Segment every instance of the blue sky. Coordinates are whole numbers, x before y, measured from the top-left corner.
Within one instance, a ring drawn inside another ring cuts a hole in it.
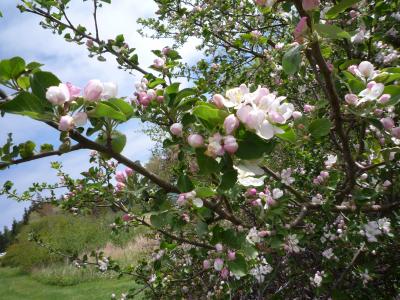
[[[19,0],[0,1],[0,9],[4,16],[0,21],[0,59],[4,59],[19,55],[28,62],[36,61],[45,65],[42,69],[53,72],[63,81],[70,81],[82,88],[88,80],[96,78],[105,81],[116,81],[119,86],[119,96],[131,96],[134,90],[134,83],[142,77],[139,73],[132,75],[118,69],[114,59],[110,58],[105,63],[89,58],[85,47],[65,42],[61,37],[41,28],[39,24],[40,18],[26,13],[22,14],[15,8]],[[145,67],[151,65],[154,57],[149,50],[158,49],[171,44],[171,40],[153,40],[141,37],[136,31],[138,27],[135,20],[140,17],[148,17],[153,15],[157,8],[153,1],[147,0],[114,0],[111,5],[107,5],[99,11],[100,35],[102,39],[114,38],[117,34],[123,33],[129,45],[136,48],[141,66]],[[28,187],[34,182],[57,182],[55,172],[50,167],[50,161],[60,161],[64,166],[65,171],[72,175],[77,176],[88,167],[88,150],[81,151],[61,156],[43,159],[12,167],[0,172],[0,185],[9,180],[13,181],[17,189],[22,191]],[[0,118],[0,145],[4,144],[8,133],[12,132],[16,144],[30,140],[40,143],[51,143],[57,146],[59,142],[57,131],[29,118],[11,115]],[[137,120],[132,120],[119,128],[128,136],[128,143],[123,153],[132,159],[144,162],[148,160],[153,142],[139,130],[143,127]],[[20,219],[24,209],[30,203],[18,203],[0,196],[0,231],[4,225],[9,226],[14,218]],[[91,1],[86,2],[74,0],[70,12],[70,18],[73,23],[79,23],[91,30]],[[196,41],[192,40],[180,52],[184,60],[190,62],[194,61],[202,55],[195,49]]]

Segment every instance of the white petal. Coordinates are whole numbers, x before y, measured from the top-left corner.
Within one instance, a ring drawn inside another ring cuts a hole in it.
[[[271,124],[266,120],[265,120],[258,129],[256,133],[261,137],[268,140],[269,139],[271,139],[274,135],[274,126]]]

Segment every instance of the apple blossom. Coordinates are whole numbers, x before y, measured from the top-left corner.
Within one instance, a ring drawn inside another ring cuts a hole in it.
[[[294,111],[292,114],[293,119],[297,120],[298,119],[302,117],[302,113],[299,111]]]
[[[164,96],[160,95],[156,97],[157,102],[159,103],[163,103],[164,101]]]
[[[190,146],[194,148],[198,148],[203,146],[204,144],[204,140],[202,136],[198,134],[190,134],[187,140]]]
[[[345,97],[345,101],[350,105],[355,105],[355,106],[357,105],[359,100],[357,95],[353,94],[346,94]]]
[[[70,93],[67,85],[62,83],[57,86],[52,86],[47,89],[46,94],[46,98],[51,104],[56,105],[61,105],[70,100]]]
[[[394,129],[393,127],[391,132],[394,137],[398,139],[400,139],[400,127],[395,127]]]
[[[173,135],[181,137],[182,135],[183,125],[180,123],[175,123],[171,125],[170,130],[170,131]]]
[[[222,252],[223,251],[223,247],[221,243],[217,243],[215,246],[216,251],[218,252]]]
[[[259,176],[264,174],[264,171],[255,164],[251,162],[242,162],[242,164],[233,167],[238,171],[238,182],[244,186],[262,186],[264,183],[264,176],[259,178],[254,177]]]
[[[281,198],[284,194],[284,192],[280,189],[278,188],[274,188],[272,191],[272,195],[273,199],[277,200],[277,199]]]
[[[365,77],[366,78],[372,78],[375,72],[374,71],[374,66],[368,61],[362,61],[358,66],[358,70],[360,71],[361,75]]]
[[[153,63],[153,67],[158,69],[162,69],[165,65],[165,60],[162,58],[157,58],[155,59],[154,59]]]
[[[383,94],[378,100],[381,104],[385,104],[390,100],[391,96],[390,94]]]
[[[122,182],[117,182],[115,188],[117,192],[123,191],[126,187],[126,185]]]
[[[224,263],[224,261],[220,258],[216,258],[214,262],[214,269],[217,271],[221,271],[223,267]]]
[[[207,270],[208,269],[211,267],[211,262],[208,260],[204,260],[203,263],[203,269]]]
[[[81,89],[80,88],[73,85],[71,84],[73,83],[67,82],[66,85],[68,89],[71,101],[72,100],[73,100],[80,96]]]
[[[385,129],[388,130],[392,129],[395,125],[393,119],[389,117],[385,117],[387,118],[382,118],[380,121]]]
[[[68,131],[74,128],[74,121],[73,117],[69,116],[70,115],[65,115],[60,118],[58,129],[61,131]]]
[[[116,173],[115,178],[117,182],[125,182],[126,180],[126,178],[124,172],[120,171],[119,171],[117,172]]]
[[[210,156],[211,157],[221,156],[224,155],[225,151],[223,145],[222,147],[222,142],[223,138],[220,133],[215,133],[214,135],[209,138],[209,143],[207,147],[206,155]]]
[[[307,104],[305,104],[304,107],[304,112],[307,113],[313,112],[315,110],[315,106]]]
[[[103,89],[101,94],[101,98],[104,99],[116,98],[118,91],[118,87],[116,83],[112,82],[104,82],[103,85]]]
[[[219,94],[215,94],[212,99],[213,103],[219,108],[220,108],[220,109],[224,107],[224,102],[225,100],[223,96]]]
[[[229,277],[229,272],[228,268],[224,267],[221,271],[220,274],[221,278],[226,279]]]
[[[84,112],[78,112],[73,116],[74,122],[75,125],[79,127],[82,126],[83,126],[87,123],[88,117],[86,113]]]
[[[228,260],[233,261],[231,260],[235,260],[236,256],[236,255],[235,251],[228,250],[228,254],[227,257],[228,255]]]
[[[127,167],[126,167],[124,171],[127,177],[134,175],[133,174],[133,170],[131,168]]]
[[[225,131],[228,135],[233,133],[239,126],[239,121],[234,114],[231,114],[225,118],[224,123],[224,127]]]
[[[95,80],[90,80],[84,89],[83,96],[86,100],[92,102],[100,100],[104,88],[103,85],[100,80],[94,79]]]

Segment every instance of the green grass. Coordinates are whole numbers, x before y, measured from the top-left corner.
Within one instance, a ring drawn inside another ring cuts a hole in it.
[[[114,279],[100,279],[86,282],[72,286],[67,286],[63,287],[44,284],[37,281],[30,276],[22,273],[18,269],[12,268],[0,268],[0,298],[3,300],[18,300],[22,299],[31,300],[51,300],[55,299],[60,300],[93,300],[110,299],[112,292],[116,294],[118,300],[120,295],[136,285],[134,283],[130,278]],[[134,299],[143,299],[139,296]]]

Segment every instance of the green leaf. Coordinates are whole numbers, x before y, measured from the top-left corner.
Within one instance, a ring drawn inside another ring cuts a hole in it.
[[[51,86],[58,86],[61,82],[55,75],[49,72],[37,71],[39,72],[35,72],[31,78],[31,83],[32,93],[42,100],[43,105],[50,107],[51,107],[51,105],[46,99],[46,95],[47,89]]]
[[[178,181],[177,183],[179,190],[183,193],[192,191],[194,188],[194,186],[192,182],[188,176],[184,174],[182,174],[178,177]]]
[[[295,143],[297,138],[296,135],[295,131],[291,128],[290,128],[286,130],[285,131],[285,132],[281,134],[276,134],[277,137],[283,140],[291,143]]]
[[[228,114],[224,111],[220,110],[209,104],[205,103],[201,103],[193,109],[193,113],[208,129],[212,129],[219,125],[223,124],[224,120],[227,115]]]
[[[25,61],[20,57],[13,57],[13,58],[6,60],[4,60],[0,61],[0,81],[7,81],[11,79],[15,79],[18,78],[21,73],[24,72],[25,68]]]
[[[328,19],[332,19],[337,17],[339,13],[343,12],[344,11],[349,8],[361,0],[342,0],[342,1],[334,6],[330,9],[328,11],[325,15],[326,18]]]
[[[206,175],[214,173],[218,171],[219,171],[219,167],[218,162],[214,159],[204,154],[204,148],[198,148],[200,149],[196,149],[196,153],[197,161],[198,164],[200,169],[199,173],[203,175]]]
[[[309,126],[309,131],[312,136],[316,138],[319,138],[328,135],[330,131],[331,125],[332,127],[331,121],[325,118],[321,119],[318,119],[313,121]]]
[[[284,71],[287,75],[292,75],[298,72],[300,67],[301,59],[301,53],[302,45],[301,45],[293,47],[284,54],[282,62],[282,66]]]
[[[200,198],[208,198],[213,196],[217,193],[214,190],[208,187],[196,187],[195,192],[196,190],[196,196]]]
[[[26,158],[30,157],[34,155],[34,150],[36,146],[36,144],[32,141],[28,141],[19,145],[19,153],[21,157],[25,159]]]
[[[42,144],[40,147],[40,153],[42,153],[54,151],[54,148],[52,144],[50,144],[44,143],[46,144]]]
[[[111,147],[113,151],[117,153],[121,153],[123,150],[125,146],[127,141],[126,136],[122,133],[116,130],[112,132],[111,137]],[[107,147],[108,145],[107,136],[103,133],[102,133],[97,137],[96,142],[103,146]],[[105,155],[106,158],[109,158],[109,156]]]
[[[127,120],[125,114],[109,105],[108,106],[106,102],[99,102],[94,109],[88,112],[88,116],[94,118],[100,118],[105,117],[123,122]]]
[[[237,140],[239,146],[238,150],[235,154],[238,158],[245,159],[256,159],[261,157],[265,154],[271,153],[273,151],[276,144],[273,140],[266,141],[254,133],[246,131],[240,135]]]
[[[221,184],[220,182],[219,188],[223,190],[228,190],[234,186],[236,184],[238,176],[237,170],[233,169],[230,169],[223,173],[221,180]]]
[[[187,88],[178,92],[178,93],[175,99],[175,102],[177,105],[178,108],[181,104],[181,100],[190,96],[196,95],[196,90],[191,88]]]
[[[180,83],[174,83],[165,88],[165,93],[169,95],[171,94],[175,94],[178,93],[179,89],[179,87]]]
[[[119,110],[120,111],[125,114],[126,118],[128,119],[134,114],[134,110],[132,106],[128,103],[122,99],[111,99],[107,101],[112,104],[118,108]]]
[[[230,270],[235,276],[242,277],[248,274],[248,267],[247,263],[245,259],[242,255],[238,254],[236,254],[236,259],[232,261],[228,261],[229,270]]]
[[[27,92],[20,92],[17,97],[12,100],[0,105],[0,111],[27,116],[37,119],[46,119],[45,113],[47,112],[43,106],[42,102],[39,98],[34,95]]]
[[[156,79],[151,81],[148,85],[148,87],[152,89],[152,88],[156,87],[156,86],[161,84],[165,84],[165,80],[161,78],[156,78]]]
[[[351,38],[350,34],[339,27],[335,25],[323,24],[315,24],[314,27],[317,32],[323,37],[331,39],[343,39],[341,38],[349,39]]]

